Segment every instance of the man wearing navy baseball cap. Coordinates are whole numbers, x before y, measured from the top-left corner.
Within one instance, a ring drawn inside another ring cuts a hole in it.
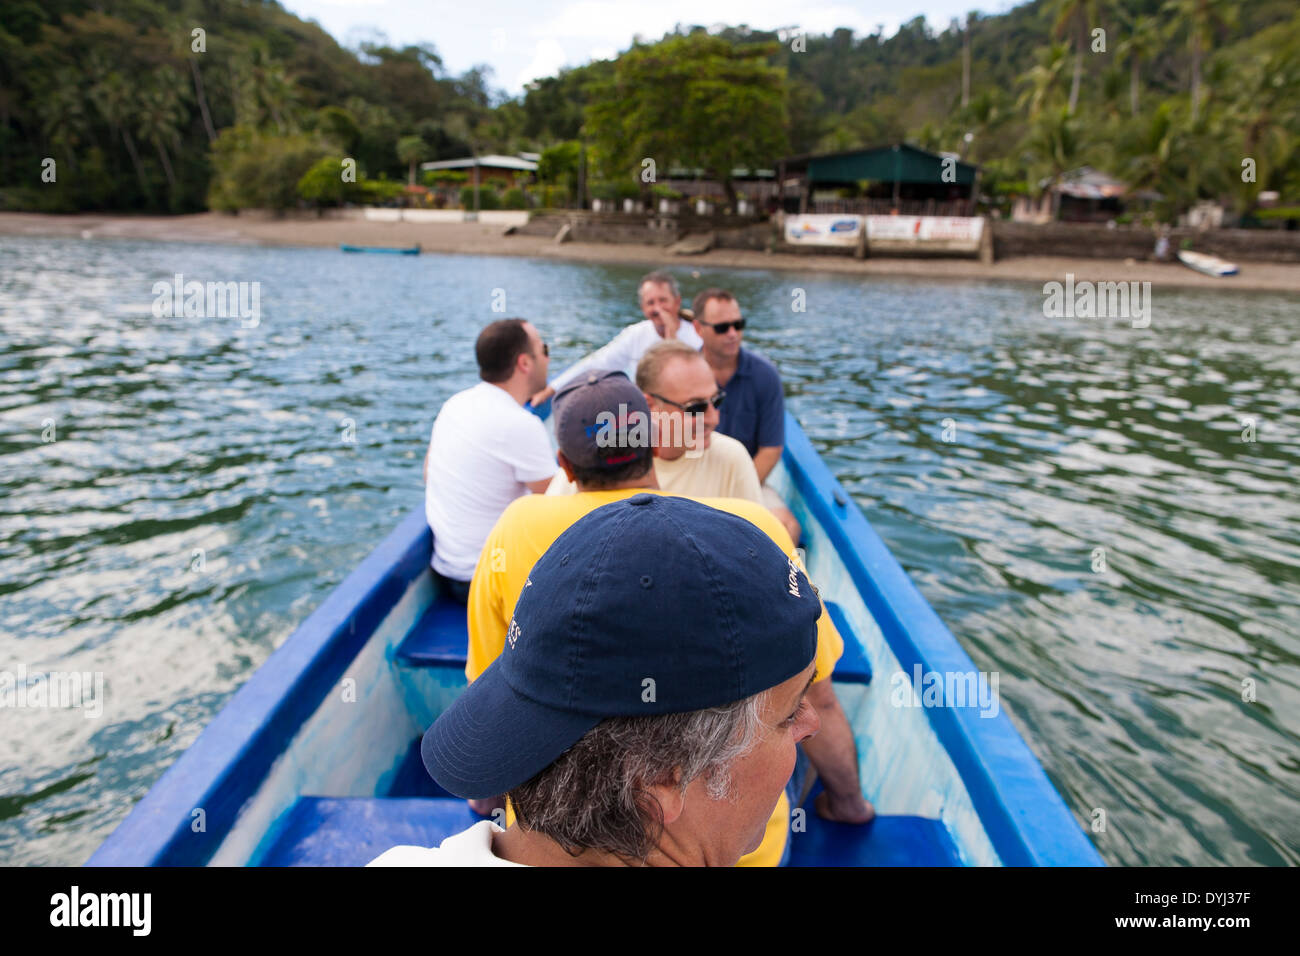
[[[819,731],[817,710],[804,698],[814,679],[821,602],[804,573],[767,535],[745,519],[688,499],[641,494],[598,508],[563,532],[532,568],[509,625],[504,651],[428,729],[421,752],[431,776],[450,793],[470,799],[508,793],[517,821],[507,831],[486,820],[430,849],[396,846],[371,865],[732,865],[761,844],[770,818],[795,767],[797,744]]]

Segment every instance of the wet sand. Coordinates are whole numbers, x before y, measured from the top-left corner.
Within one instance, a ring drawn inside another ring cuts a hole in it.
[[[1154,286],[1228,289],[1300,293],[1300,264],[1240,262],[1240,275],[1222,279],[1201,275],[1180,264],[1065,257],[1016,257],[986,265],[974,259],[881,257],[858,260],[845,256],[799,254],[720,249],[693,256],[673,256],[657,245],[567,242],[558,245],[550,237],[507,235],[501,224],[374,222],[357,219],[241,216],[207,213],[170,217],[139,217],[85,214],[64,216],[22,213],[0,213],[0,235],[204,242],[269,245],[336,246],[341,243],[388,246],[421,245],[423,252],[478,255],[503,255],[583,261],[629,263],[686,270],[704,267],[749,268],[874,276],[1043,282],[1063,281],[1068,272],[1077,280],[1112,281],[1151,281]]]

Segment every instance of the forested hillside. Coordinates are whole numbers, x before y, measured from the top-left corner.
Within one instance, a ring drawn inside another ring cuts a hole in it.
[[[619,56],[536,81],[516,100],[494,93],[485,68],[450,77],[433,46],[344,48],[318,27],[260,0],[122,0],[108,5],[68,0],[2,0],[0,20],[0,209],[171,211],[375,200],[395,195],[419,161],[486,152],[542,151],[548,199],[574,195],[579,155],[586,156],[589,192],[637,192],[641,158],[712,170],[781,155],[904,141],[959,154],[984,166],[983,187],[995,198],[1034,190],[1065,170],[1089,163],[1165,196],[1161,212],[1172,215],[1200,198],[1217,198],[1247,213],[1265,188],[1300,204],[1300,8],[1290,0],[1035,0],[998,17],[978,15],[937,33],[915,18],[892,36],[770,34],[735,26],[715,34],[685,24],[658,42],[634,44]],[[356,160],[357,182],[339,175],[344,158]],[[41,179],[47,157],[56,162],[56,182]],[[450,26],[441,44],[457,40]]]

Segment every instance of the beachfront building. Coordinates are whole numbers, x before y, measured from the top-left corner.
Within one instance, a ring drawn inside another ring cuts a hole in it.
[[[458,201],[458,193],[461,185],[467,186],[477,191],[485,187],[496,188],[503,191],[512,188],[521,188],[536,181],[538,154],[522,154],[518,156],[507,156],[494,154],[420,163],[420,168],[423,172],[442,173],[460,173],[465,179],[452,182],[443,182],[436,185],[435,190],[445,201],[453,204]]]
[[[777,195],[783,197],[782,208],[789,213],[821,213],[871,215],[974,216],[980,169],[950,153],[935,153],[904,143],[818,154],[808,154],[782,158],[777,165]]]
[[[1054,181],[1044,179],[1039,185],[1041,192],[1038,197],[1017,197],[1012,206],[1012,221],[1042,224],[1054,221],[1077,222],[1103,222],[1115,220],[1136,208],[1145,209],[1161,198],[1159,193],[1146,190],[1132,191],[1129,184],[1093,167],[1084,166],[1064,173]]]

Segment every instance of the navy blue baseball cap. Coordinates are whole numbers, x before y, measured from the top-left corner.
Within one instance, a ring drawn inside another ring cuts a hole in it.
[[[803,671],[815,657],[821,602],[801,568],[765,533],[745,519],[689,499],[644,493],[595,509],[561,534],[532,568],[509,624],[503,652],[428,729],[420,747],[425,767],[438,784],[453,795],[476,800],[502,794],[532,779],[605,718],[681,713],[730,704],[780,684]]]

